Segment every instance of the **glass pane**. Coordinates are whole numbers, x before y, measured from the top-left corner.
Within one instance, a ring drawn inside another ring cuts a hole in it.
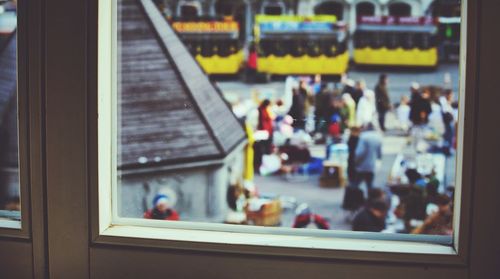
[[[17,41],[16,30],[17,20],[16,1],[0,1],[0,227],[7,223],[1,221],[10,220],[20,220],[20,199],[19,176],[18,151],[18,130],[17,107],[17,72],[16,68],[17,62]]]
[[[117,122],[118,216],[123,217],[291,228],[364,231],[409,234],[451,235],[457,145],[460,18],[447,16],[460,7],[459,1],[423,1],[389,6],[393,16],[380,16],[378,12],[387,10],[375,2],[359,4],[357,21],[341,2],[326,2],[311,9],[298,9],[296,15],[254,14],[265,9],[248,7],[248,1],[188,2],[198,11],[188,15],[172,1],[117,0]],[[297,9],[284,1],[279,4],[291,12]]]

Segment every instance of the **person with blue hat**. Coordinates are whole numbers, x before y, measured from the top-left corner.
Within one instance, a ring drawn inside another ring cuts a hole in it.
[[[171,199],[167,195],[163,194],[157,194],[153,200],[153,208],[149,210],[144,213],[144,218],[149,219],[166,220],[175,221],[179,221],[179,215],[175,210],[171,208]]]

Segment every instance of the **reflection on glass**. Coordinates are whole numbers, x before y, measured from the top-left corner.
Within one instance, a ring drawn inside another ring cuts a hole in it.
[[[442,235],[452,235],[452,223],[458,108],[458,58],[460,17],[448,10],[456,11],[460,1],[432,2],[390,7],[395,16],[381,16],[378,1],[370,13],[358,8],[364,14],[353,21],[347,13],[339,19],[339,9],[326,5],[318,5],[313,16],[299,10],[297,15],[265,15],[239,12],[246,2],[225,1],[222,15],[206,16],[211,9],[201,1],[185,2],[193,12],[186,16],[170,1],[118,0],[118,145],[119,215],[126,217],[283,227]],[[414,15],[416,6],[421,14]],[[284,10],[290,10],[283,1]]]
[[[17,99],[16,42],[16,25],[17,21],[16,10],[16,1],[1,1],[0,4],[0,220],[20,220],[20,201],[18,151],[17,116]]]

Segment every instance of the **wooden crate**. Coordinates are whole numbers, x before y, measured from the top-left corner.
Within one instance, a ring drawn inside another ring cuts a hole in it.
[[[345,184],[344,171],[341,165],[327,161],[326,160],[323,164],[323,171],[320,177],[319,181],[320,187],[331,188],[341,187],[345,186]]]

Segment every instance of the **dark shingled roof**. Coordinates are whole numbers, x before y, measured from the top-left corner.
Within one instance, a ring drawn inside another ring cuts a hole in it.
[[[174,164],[224,158],[239,144],[245,140],[245,132],[218,90],[211,82],[150,0],[120,0],[118,7],[119,24],[118,29],[118,45],[119,57],[118,61],[119,127],[119,167],[123,169],[141,167],[148,165]]]
[[[0,165],[6,167],[18,167],[18,145],[17,122],[17,88],[16,55],[16,35],[14,32],[0,47]]]

